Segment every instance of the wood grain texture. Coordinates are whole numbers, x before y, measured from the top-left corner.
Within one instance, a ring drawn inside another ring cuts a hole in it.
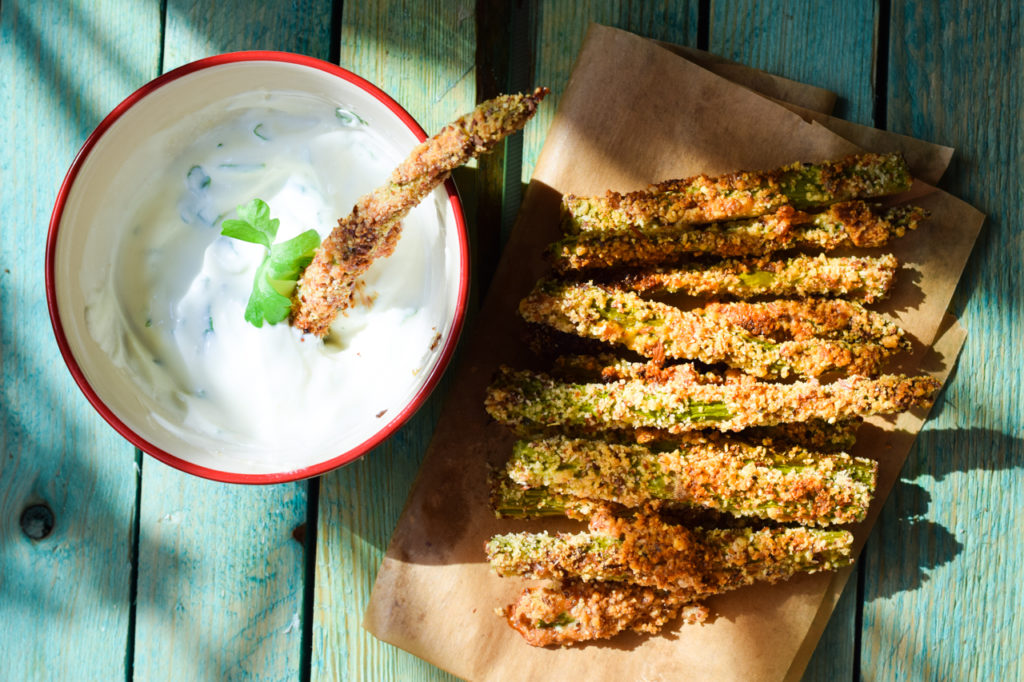
[[[877,8],[874,2],[809,2],[805,3],[761,2],[754,0],[710,0],[709,52],[797,81],[831,90],[839,95],[833,115],[857,123],[871,126],[874,101],[874,66]]]
[[[140,521],[137,617],[134,666],[136,679],[298,679],[301,656],[304,571],[303,547],[292,538],[292,531],[306,520],[306,482],[274,486],[244,487],[208,482],[184,474],[148,458],[144,461]],[[189,3],[167,2],[164,65],[165,69],[212,54],[243,49],[271,49],[301,52],[325,59],[328,52],[331,2],[281,0],[254,5],[247,2]]]
[[[216,2],[197,2],[193,0],[166,0],[166,35],[163,45],[163,66],[166,71],[188,62],[215,54],[243,50],[279,50],[299,53],[327,60],[329,52],[332,0],[270,0],[255,3],[238,0],[220,0]]]
[[[136,485],[133,448],[98,416],[72,381],[55,344],[46,309],[43,264],[48,219],[61,181],[82,143],[107,112],[142,82],[155,75],[160,50],[148,40],[159,31],[157,4],[118,0],[48,3],[6,0],[0,6],[0,118],[3,122],[0,144],[0,205],[4,206],[3,238],[0,242],[0,355],[3,364],[0,385],[0,643],[0,679],[117,679],[124,676],[129,624],[132,527]],[[42,540],[29,540],[18,523],[25,507],[41,503],[53,510],[53,532]]]
[[[293,530],[305,520],[306,490],[303,483],[254,488],[228,485],[189,477],[148,457],[143,466],[134,670],[136,680],[298,679],[302,638],[303,546],[292,537]]]
[[[474,6],[473,0],[422,0],[418,2],[383,0],[375,3],[345,3],[341,26],[340,65],[355,72],[379,86],[406,108],[430,135],[464,113],[475,104],[475,56],[476,52]]]
[[[1019,530],[1024,522],[1024,382],[1020,376],[1024,346],[1024,306],[1020,275],[1024,262],[1021,160],[1024,156],[1024,90],[1018,70],[1024,59],[1020,3],[932,2],[893,2],[887,104],[889,129],[956,147],[953,162],[941,185],[989,215],[954,300],[954,309],[969,334],[954,377],[904,469],[904,479],[892,495],[880,521],[875,545],[867,555],[862,665],[864,679],[1024,679],[1024,655],[1021,650],[1024,555],[1020,550]]]
[[[838,96],[835,114],[856,123],[872,125],[874,89],[873,65],[874,45],[864,38],[875,34],[876,10],[874,3],[767,3],[750,0],[723,2],[713,0],[711,6],[708,50],[713,53],[787,78],[833,90]],[[856,627],[857,603],[856,589],[858,576],[854,572],[804,673],[804,680],[834,680],[847,678],[853,668],[858,636]],[[822,40],[824,31],[833,38]]]
[[[527,3],[526,9],[532,8],[533,82],[552,88],[547,101],[525,132],[521,175],[523,182],[528,182],[560,99],[590,24],[594,22],[626,30],[651,38],[696,47],[698,3],[667,0],[645,3],[592,0],[568,3],[555,0],[542,0],[536,3]]]
[[[378,568],[435,426],[447,384],[444,380],[424,406],[393,437],[355,463],[321,478],[318,522],[311,678],[315,680],[444,680],[453,678],[422,660],[373,638],[359,626]],[[340,64],[382,87],[414,116],[430,135],[476,105],[474,64],[476,53],[474,3],[470,0],[455,2],[410,2],[345,3],[341,26]],[[472,190],[475,183],[460,184],[460,191]]]

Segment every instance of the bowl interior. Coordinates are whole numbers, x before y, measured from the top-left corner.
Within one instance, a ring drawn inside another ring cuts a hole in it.
[[[460,208],[452,186],[439,188],[415,210],[429,233],[436,231],[436,248],[403,257],[423,269],[429,300],[424,313],[437,337],[425,346],[413,371],[387,375],[386,389],[368,385],[363,372],[360,385],[338,385],[337,395],[352,396],[371,389],[372,400],[343,403],[326,438],[265,453],[258,443],[241,442],[232,434],[197,432],[178,404],[164,400],[147,385],[151,379],[128,367],[99,332],[95,307],[97,292],[107,287],[123,264],[125,235],[139,196],[162,191],[156,179],[190,143],[236,116],[248,105],[278,98],[339,110],[339,117],[351,115],[383,144],[391,167],[421,140],[422,132],[411,118],[380,92],[335,67],[241,57],[235,60],[211,64],[159,81],[136,94],[94,134],[72,167],[54,213],[47,260],[52,318],[65,359],[83,391],[103,416],[135,445],[178,468],[207,477],[238,482],[271,482],[313,475],[351,461],[397,429],[426,397],[448,360],[460,328],[468,282],[465,233]],[[364,362],[386,366],[389,350],[383,347]],[[115,306],[115,322],[124,322],[127,306]],[[363,179],[373,188],[387,177]]]

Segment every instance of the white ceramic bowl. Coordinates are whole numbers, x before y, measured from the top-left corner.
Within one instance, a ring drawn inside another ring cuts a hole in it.
[[[273,52],[242,52],[211,57],[173,70],[139,89],[107,116],[85,143],[63,181],[50,222],[46,258],[47,301],[56,339],[69,370],[89,401],[118,432],[143,451],[180,470],[206,478],[237,483],[273,483],[315,476],[354,460],[395,432],[424,402],[449,361],[462,326],[469,281],[467,238],[460,201],[450,180],[423,203],[440,237],[440,260],[431,265],[436,275],[429,283],[430,317],[439,338],[424,355],[422,365],[381,392],[388,403],[374,406],[372,417],[356,409],[339,416],[336,434],[320,445],[274,458],[246,456],[245,445],[212,442],[208,434],[193,434],[178,410],[155,399],[145,379],[125,367],[96,336],[88,321],[92,295],[119,265],[118,257],[129,220],[125,203],[138,194],[154,191],[147,177],[172,160],[179,149],[232,115],[240,98],[266,95],[304,98],[351,113],[393,149],[394,159],[400,159],[427,135],[403,108],[373,84],[335,65],[299,55]],[[340,395],[360,387],[338,386]]]

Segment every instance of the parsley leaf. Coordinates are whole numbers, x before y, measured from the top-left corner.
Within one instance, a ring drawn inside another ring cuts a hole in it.
[[[268,249],[256,272],[253,287],[245,311],[245,320],[257,327],[262,327],[264,322],[276,324],[287,319],[291,308],[291,295],[303,270],[311,261],[321,241],[316,231],[309,230],[281,243],[273,244],[279,225],[279,220],[270,218],[269,206],[259,198],[237,208],[239,219],[223,220],[221,234],[233,238],[262,245]]]
[[[269,248],[273,242],[279,226],[279,219],[269,219],[269,207],[263,200],[255,199],[248,203],[237,207],[238,219],[223,220],[221,234],[230,237],[244,241],[259,244]]]

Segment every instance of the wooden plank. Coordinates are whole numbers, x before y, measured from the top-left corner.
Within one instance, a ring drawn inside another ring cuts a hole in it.
[[[304,565],[303,547],[291,535],[306,520],[306,482],[264,487],[243,487],[214,483],[190,477],[148,458],[144,461],[141,505],[137,618],[134,665],[137,679],[164,679],[170,669],[180,679],[298,679],[302,657]],[[254,4],[246,2],[193,3],[170,0],[167,4],[164,70],[207,55],[242,49],[271,49],[301,52],[326,59],[328,51],[331,4],[328,0],[299,2],[284,0]]]
[[[716,54],[787,78],[835,91],[839,96],[834,114],[859,124],[873,125],[873,43],[865,38],[873,35],[877,18],[875,3],[780,3],[743,0],[711,3],[708,50]],[[856,595],[857,576],[854,572],[804,673],[804,680],[849,679],[855,663],[857,644],[856,618],[858,607]],[[821,39],[827,31],[828,40]]]
[[[386,0],[378,3],[345,3],[341,27],[340,65],[354,71],[383,89],[405,107],[428,133],[433,133],[471,108],[475,103],[475,83],[474,60],[476,52],[474,3],[470,0],[405,2]]]
[[[159,17],[156,5],[123,0],[67,3],[3,2],[0,6],[0,120],[4,121],[0,160],[0,203],[4,208],[4,237],[0,242],[0,355],[3,363],[0,387],[0,630],[3,634],[0,679],[117,679],[124,676],[129,625],[132,531],[137,483],[133,449],[95,413],[73,382],[60,357],[47,316],[42,264],[49,216],[61,179],[86,137],[113,106],[157,72]],[[26,508],[37,507],[36,530],[42,531],[47,511],[52,515],[52,532],[43,539],[31,540],[19,522]]]
[[[234,486],[189,477],[152,459],[145,459],[143,471],[134,670],[137,680],[166,679],[171,668],[176,679],[298,679],[301,654],[304,562],[302,545],[292,537],[293,530],[305,520],[306,490],[304,483],[257,488]]]
[[[521,176],[524,182],[528,182],[541,149],[559,100],[572,69],[590,23],[595,22],[626,30],[654,39],[697,47],[698,2],[681,3],[670,0],[642,3],[619,1],[585,0],[579,2],[567,3],[556,0],[543,0],[534,4],[526,3],[527,8],[532,7],[534,14],[531,18],[534,57],[533,80],[535,84],[548,86],[552,91],[548,98],[548,102],[525,132]]]
[[[432,434],[447,385],[443,380],[433,396],[399,432],[359,461],[321,478],[317,538],[316,584],[311,676],[312,680],[361,679],[415,680],[454,679],[414,656],[376,640],[359,626],[384,552]],[[390,0],[377,3],[345,3],[341,29],[340,64],[371,80],[400,102],[430,134],[473,107],[476,101],[474,63],[476,45],[473,1],[412,3]],[[464,174],[459,177],[461,193],[475,188],[476,180]],[[470,232],[476,229],[473,212],[467,214]]]
[[[295,52],[327,60],[329,52],[332,0],[272,0],[256,3],[228,0],[212,3],[190,2],[186,0],[166,0],[166,30],[163,54],[163,66],[165,71],[185,63],[210,55],[241,50],[277,50]]]
[[[1019,277],[1024,264],[1021,164],[1024,153],[1024,92],[1016,69],[1024,60],[1020,3],[982,3],[962,1],[893,2],[892,10],[887,111],[889,129],[956,147],[953,162],[941,185],[989,215],[953,302],[969,335],[955,374],[904,469],[904,481],[896,489],[879,522],[878,540],[868,553],[862,657],[864,676],[876,679],[1024,679],[1024,660],[1021,650],[1024,555],[1020,549],[1019,530],[1024,522],[1024,483],[1019,471],[1024,458],[1024,386],[1020,371],[1024,345],[1024,302]]]
[[[708,50],[716,54],[791,79],[830,90],[840,95],[833,115],[856,123],[873,125],[874,37],[877,18],[876,2],[813,3],[761,2],[754,0],[711,0]]]

